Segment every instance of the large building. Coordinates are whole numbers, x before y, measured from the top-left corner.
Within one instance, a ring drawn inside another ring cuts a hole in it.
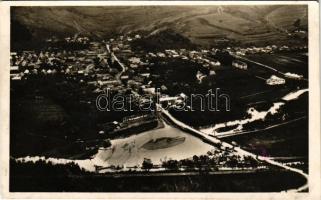
[[[247,70],[247,66],[248,67],[246,63],[241,61],[235,60],[232,62],[232,66],[239,69],[246,70]]]
[[[266,80],[266,84],[271,85],[278,85],[285,84],[285,79],[278,77],[274,75],[273,75],[268,79]]]

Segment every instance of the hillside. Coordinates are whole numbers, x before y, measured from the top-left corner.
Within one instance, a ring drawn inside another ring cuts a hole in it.
[[[299,5],[271,5],[269,6],[159,6],[103,7],[13,7],[11,11],[12,21],[12,26],[16,26],[17,22],[26,33],[22,35],[31,35],[32,39],[41,39],[53,35],[63,36],[78,33],[98,38],[102,38],[114,35],[141,31],[154,34],[161,30],[169,29],[187,38],[192,42],[196,44],[209,46],[218,43],[223,40],[229,40],[239,44],[250,44],[285,43],[289,42],[288,33],[295,29],[294,22],[300,20],[299,28],[307,29],[307,6]],[[19,35],[13,32],[15,41],[19,41]]]
[[[151,34],[139,40],[135,40],[132,45],[133,48],[140,50],[144,50],[151,51],[157,50],[176,49],[181,49],[179,48],[188,49],[195,49],[196,45],[195,45],[187,38],[175,32],[174,30],[170,29],[164,29],[166,30],[161,30],[154,34]]]

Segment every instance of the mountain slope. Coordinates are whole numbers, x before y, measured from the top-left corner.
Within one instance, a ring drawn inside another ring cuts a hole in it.
[[[11,14],[13,23],[17,22],[26,27],[34,38],[43,38],[53,35],[64,36],[77,33],[88,35],[99,38],[103,38],[116,34],[121,34],[139,31],[142,31],[151,33],[160,30],[169,29],[186,37],[196,44],[207,45],[215,44],[216,40],[224,38],[244,44],[260,44],[277,42],[280,43],[288,41],[287,33],[295,28],[293,25],[295,21],[299,19],[301,28],[307,29],[307,6],[299,5],[241,6],[215,6],[138,6],[124,7],[120,6],[106,7],[12,7]]]

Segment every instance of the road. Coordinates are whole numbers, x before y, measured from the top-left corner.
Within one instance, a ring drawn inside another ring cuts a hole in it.
[[[198,176],[202,174],[207,175],[217,175],[238,174],[251,174],[261,172],[265,172],[269,171],[266,169],[262,169],[258,170],[254,169],[242,169],[236,170],[238,169],[228,170],[208,171],[185,171],[173,172],[167,171],[164,169],[165,171],[158,171],[154,172],[150,171],[137,171],[129,173],[122,173],[124,172],[117,173],[111,172],[113,173],[98,173],[94,175],[90,175],[90,176],[103,177],[112,177],[116,178],[125,177],[137,177],[146,176],[150,177],[157,176]],[[71,175],[74,177],[78,177],[82,178],[84,176],[82,175]],[[100,169],[104,171],[105,168]]]
[[[288,157],[282,156],[280,157],[269,157],[270,159],[275,160],[287,160],[285,161],[294,160],[303,160],[306,158],[302,156],[290,156]]]
[[[125,65],[121,62],[119,60],[116,55],[112,52],[111,53],[110,47],[107,43],[106,46],[107,52],[109,55],[110,53],[113,58],[119,65],[122,69],[116,76],[115,78],[119,81],[120,81],[120,78],[122,74],[126,71]]]

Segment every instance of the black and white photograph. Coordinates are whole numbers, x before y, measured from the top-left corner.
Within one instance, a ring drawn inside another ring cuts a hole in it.
[[[10,6],[10,68],[9,93],[8,166],[8,188],[10,193],[74,192],[81,193],[217,193],[291,193],[308,194],[310,190],[311,154],[318,153],[309,151],[309,141],[320,138],[318,130],[308,125],[315,111],[311,109],[311,101],[320,99],[311,97],[311,71],[318,73],[319,66],[312,66],[309,16],[310,8],[307,3],[295,4],[242,4],[205,4],[193,5],[185,4],[91,5],[83,6],[72,5]]]

